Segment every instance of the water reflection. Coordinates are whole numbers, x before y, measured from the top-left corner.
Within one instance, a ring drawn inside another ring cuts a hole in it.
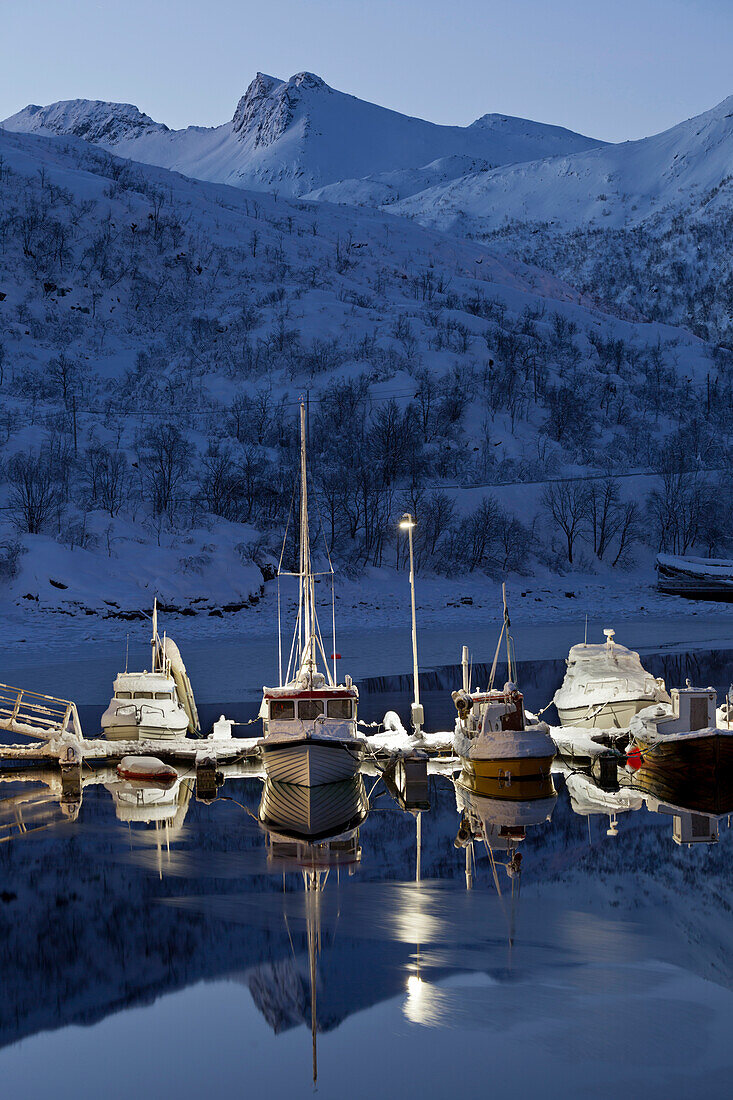
[[[474,1054],[461,1048],[466,1085],[486,1081],[479,1049],[530,1027],[546,1057],[571,1026],[574,1049],[585,1042],[598,1058],[616,1057],[623,1036],[613,1020],[662,1020],[644,1033],[662,1061],[674,1003],[683,1002],[691,982],[703,979],[730,998],[716,1005],[733,1019],[728,812],[733,809],[727,775],[659,777],[646,770],[619,771],[617,789],[605,789],[590,769],[564,768],[537,790],[477,787],[457,769],[431,763],[427,798],[412,803],[398,783],[375,774],[304,792],[251,776],[244,765],[229,765],[212,790],[185,773],[167,787],[121,780],[113,768],[84,768],[76,793],[53,770],[14,768],[0,773],[0,957],[4,980],[0,1009],[0,1047],[67,1025],[118,1019],[122,1008],[160,1003],[155,998],[226,977],[266,1025],[273,1045],[248,1054],[246,1070],[264,1088],[276,1073],[287,1034],[308,1040],[293,1053],[293,1081],[314,1077],[327,1095],[343,1095],[354,1034],[347,1023],[356,1013],[376,1044],[387,1042],[385,1028],[403,1028],[400,1057],[409,1060],[423,1030],[458,1041],[463,1030],[485,1033]],[[440,1094],[417,1060],[413,1083],[428,1097]],[[648,1052],[624,1054],[643,1076]],[[215,1042],[214,1024],[199,1021],[201,1036]],[[688,1016],[688,1027],[697,1035],[705,1013]],[[226,1058],[245,1069],[235,1049]]]

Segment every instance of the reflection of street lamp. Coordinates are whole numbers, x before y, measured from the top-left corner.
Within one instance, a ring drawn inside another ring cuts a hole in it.
[[[424,712],[419,700],[418,656],[417,647],[414,568],[413,545],[413,530],[415,526],[414,517],[409,513],[405,513],[400,521],[399,528],[408,532],[410,567],[411,602],[412,618],[412,636],[414,691],[414,699],[411,709],[412,724],[416,737],[420,736],[421,728],[424,723]]]

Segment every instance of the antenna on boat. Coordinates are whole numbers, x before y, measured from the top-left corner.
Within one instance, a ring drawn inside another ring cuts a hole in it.
[[[151,671],[156,671],[156,660],[158,636],[157,625],[157,597],[154,597],[153,611],[152,616],[152,656]]]
[[[126,636],[126,654],[125,673],[129,672],[128,671],[129,655],[129,631]]]
[[[585,627],[584,644],[587,645],[587,639],[588,619],[588,615],[586,612],[585,621]]]

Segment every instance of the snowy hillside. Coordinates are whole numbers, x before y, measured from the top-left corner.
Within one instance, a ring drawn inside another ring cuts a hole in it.
[[[426,225],[490,241],[494,246],[554,271],[596,297],[647,318],[683,324],[703,337],[731,344],[732,328],[730,289],[733,272],[729,240],[733,213],[733,96],[711,110],[650,138],[486,172],[475,172],[403,197],[388,208],[393,212],[416,218]]]
[[[465,158],[468,165],[477,158],[492,166],[590,148],[597,142],[564,129],[500,115],[485,115],[467,127],[441,126],[379,107],[330,88],[320,77],[302,71],[286,82],[258,73],[239,102],[232,120],[214,128],[192,127],[176,131],[154,122],[131,105],[85,100],[59,102],[43,107],[30,105],[1,123],[7,130],[52,136],[67,135],[79,137],[137,161],[162,166],[196,178],[257,190],[276,190],[284,195],[295,196],[338,181],[379,173],[418,169],[440,158]],[[427,173],[423,186],[449,176]]]
[[[482,244],[453,238],[384,213],[250,193],[121,160],[77,138],[0,133],[0,235],[5,263],[0,283],[2,591],[22,608],[126,616],[148,606],[156,590],[167,606],[216,614],[252,604],[271,575],[291,503],[298,397],[310,398],[310,455],[325,540],[344,574],[405,567],[396,519],[408,506],[419,518],[418,567],[456,574],[580,568],[604,571],[627,564],[640,544],[723,548],[728,537],[720,506],[708,508],[703,470],[725,466],[732,375],[726,359],[684,331],[609,317],[553,276],[514,260],[502,260]],[[642,525],[640,503],[628,495],[638,471],[652,473],[666,462],[678,473],[672,524],[660,488]],[[713,385],[721,397],[701,424],[695,414]],[[559,476],[570,479],[559,497],[546,496],[542,483]],[[570,540],[562,516],[568,501],[577,512]],[[537,482],[524,493],[490,488]]]
[[[455,155],[438,159],[425,166],[372,174],[359,179],[341,180],[306,194],[303,198],[349,205],[378,207],[388,205],[408,196],[417,194],[441,183],[461,178],[471,173],[488,171],[492,166],[486,161],[462,155]]]
[[[514,220],[553,223],[557,228],[569,229],[592,225],[614,228],[635,225],[654,215],[661,215],[668,223],[679,210],[701,218],[733,206],[733,96],[709,111],[652,137],[515,166],[501,168],[489,173],[473,173],[460,180],[440,185],[417,196],[406,197],[397,210],[438,228],[477,232],[496,229]]]

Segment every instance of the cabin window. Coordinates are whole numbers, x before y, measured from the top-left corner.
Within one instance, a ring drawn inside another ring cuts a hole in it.
[[[329,718],[347,720],[352,718],[352,700],[349,698],[337,698],[335,699],[329,699],[327,705],[327,713]]]
[[[270,719],[293,720],[295,716],[295,706],[293,700],[272,700],[270,703]]]
[[[119,691],[115,693],[115,697],[119,699],[124,699],[128,700],[131,699],[131,692],[127,691]]]
[[[155,700],[169,700],[173,698],[172,693],[168,692],[155,692]]]
[[[311,721],[323,714],[324,708],[324,701],[317,699],[300,699],[298,705],[298,716],[301,721]]]
[[[148,699],[148,700],[153,698],[153,692],[135,692],[133,696],[134,699]]]

